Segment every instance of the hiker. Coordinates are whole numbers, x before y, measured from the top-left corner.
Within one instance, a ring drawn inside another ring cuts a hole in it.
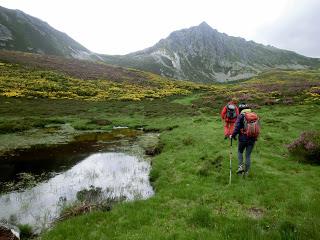
[[[231,134],[232,134],[234,129],[234,125],[239,114],[239,110],[234,100],[233,100],[229,102],[228,103],[226,106],[225,105],[221,112],[221,118],[225,121],[224,130],[224,135],[226,140]]]
[[[238,142],[238,167],[237,174],[243,174],[248,175],[250,169],[251,163],[250,156],[260,132],[259,118],[256,113],[252,112],[252,111],[246,103],[240,103],[239,106],[240,115],[237,118],[235,125],[234,131],[229,137],[236,140],[236,137],[239,133]],[[246,151],[245,157],[246,155],[245,168],[243,165],[243,154],[245,149]]]

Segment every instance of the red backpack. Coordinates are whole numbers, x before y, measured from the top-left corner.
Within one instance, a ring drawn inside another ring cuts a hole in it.
[[[253,112],[248,112],[244,114],[244,126],[243,133],[247,135],[248,137],[252,137],[256,139],[257,139],[260,133],[260,129],[259,118],[257,114]]]

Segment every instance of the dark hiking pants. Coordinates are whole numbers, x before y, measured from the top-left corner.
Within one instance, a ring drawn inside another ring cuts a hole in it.
[[[248,172],[250,168],[251,164],[251,158],[250,160],[251,153],[253,149],[254,145],[255,142],[243,142],[239,141],[238,148],[238,160],[239,166],[243,166],[243,155],[245,148],[246,150],[246,154],[245,152],[246,157],[245,166],[245,171]]]

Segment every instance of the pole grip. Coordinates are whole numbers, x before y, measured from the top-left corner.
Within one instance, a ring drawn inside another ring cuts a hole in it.
[[[231,145],[229,146],[232,146],[232,137],[230,140]]]

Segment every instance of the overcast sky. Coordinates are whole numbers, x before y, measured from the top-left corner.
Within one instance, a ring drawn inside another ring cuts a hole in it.
[[[281,48],[295,51],[306,56],[320,57],[320,0],[89,0],[57,0],[53,1],[37,0],[0,0],[0,6],[15,9],[19,9],[48,23],[55,28],[66,33],[91,51],[107,54],[125,54],[152,46],[162,38],[166,38],[172,31],[197,25],[204,21],[217,30],[232,36],[238,36],[264,44],[269,44]]]

